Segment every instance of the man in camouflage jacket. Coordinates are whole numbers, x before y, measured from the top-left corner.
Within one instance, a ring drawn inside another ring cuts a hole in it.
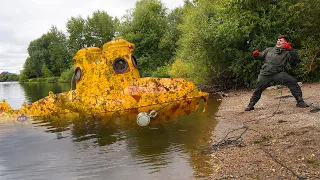
[[[255,57],[266,60],[265,61],[260,71],[257,82],[257,86],[250,100],[249,104],[245,110],[246,111],[250,111],[254,109],[254,106],[259,100],[263,91],[269,86],[271,81],[276,81],[274,82],[280,83],[288,87],[295,98],[297,102],[296,106],[302,108],[308,107],[308,105],[303,101],[301,89],[297,82],[297,80],[285,72],[284,73],[284,68],[288,62],[293,65],[297,64],[299,60],[298,54],[291,46],[288,42],[288,36],[280,35],[278,39],[275,47],[266,48],[262,53],[257,50],[252,53]]]

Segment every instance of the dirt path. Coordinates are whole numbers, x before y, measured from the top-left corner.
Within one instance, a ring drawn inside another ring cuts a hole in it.
[[[303,109],[295,107],[295,99],[291,95],[289,90],[285,88],[283,89],[274,89],[264,91],[262,97],[255,107],[255,111],[245,112],[244,110],[252,94],[252,91],[237,91],[229,93],[228,96],[223,98],[216,117],[219,121],[215,131],[212,137],[213,142],[218,142],[224,138],[227,133],[234,129],[243,127],[244,123],[248,126],[249,130],[242,136],[245,146],[241,147],[237,146],[212,151],[210,162],[212,165],[212,176],[205,179],[297,179],[301,178],[314,179],[320,179],[320,112],[310,112],[311,107]],[[304,84],[302,87],[305,101],[309,104],[320,106],[320,83],[316,84]],[[236,136],[241,134],[245,129],[241,129],[230,134],[229,136]],[[282,96],[288,97],[279,99],[282,90]]]

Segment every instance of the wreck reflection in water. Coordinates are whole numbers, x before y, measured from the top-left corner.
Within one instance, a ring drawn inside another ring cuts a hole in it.
[[[81,179],[191,179],[200,175],[208,176],[210,173],[210,164],[206,163],[207,157],[201,156],[196,147],[208,144],[216,123],[212,117],[218,109],[218,104],[215,97],[212,94],[209,99],[207,111],[202,114],[203,102],[197,110],[197,111],[187,116],[180,117],[172,123],[163,125],[157,124],[145,127],[131,128],[121,128],[123,129],[111,128],[103,120],[95,119],[84,119],[80,118],[72,120],[68,120],[52,121],[48,120],[0,125],[2,130],[0,137],[0,176],[6,179],[41,179],[45,177],[52,177],[52,179],[70,179],[74,178]]]

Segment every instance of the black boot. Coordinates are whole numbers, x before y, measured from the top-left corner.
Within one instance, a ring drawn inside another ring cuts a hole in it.
[[[297,102],[296,107],[302,108],[306,108],[310,106],[306,104],[302,98],[303,97],[298,97],[296,98]]]
[[[245,111],[249,111],[254,110],[254,107],[255,103],[250,102],[245,110]]]

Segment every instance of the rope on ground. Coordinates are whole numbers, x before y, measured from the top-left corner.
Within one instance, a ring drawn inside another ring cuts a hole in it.
[[[289,171],[296,177],[300,180],[308,179],[306,178],[308,177],[301,176],[297,174],[290,168],[285,165],[280,161],[274,157],[271,153],[266,150],[265,148],[261,147],[261,150],[265,153],[270,157],[277,163],[288,170]]]
[[[320,106],[312,106],[314,105],[310,106],[313,108],[309,111],[312,113],[315,113],[320,111]]]
[[[227,133],[227,134],[222,140],[217,143],[216,143],[211,146],[211,150],[216,150],[229,147],[232,146],[244,146],[243,138],[242,137],[246,132],[248,130],[248,126],[244,125],[243,127],[236,129],[233,130]],[[228,137],[229,134],[235,131],[240,130],[240,129],[244,129],[244,131],[238,136],[236,136]]]

